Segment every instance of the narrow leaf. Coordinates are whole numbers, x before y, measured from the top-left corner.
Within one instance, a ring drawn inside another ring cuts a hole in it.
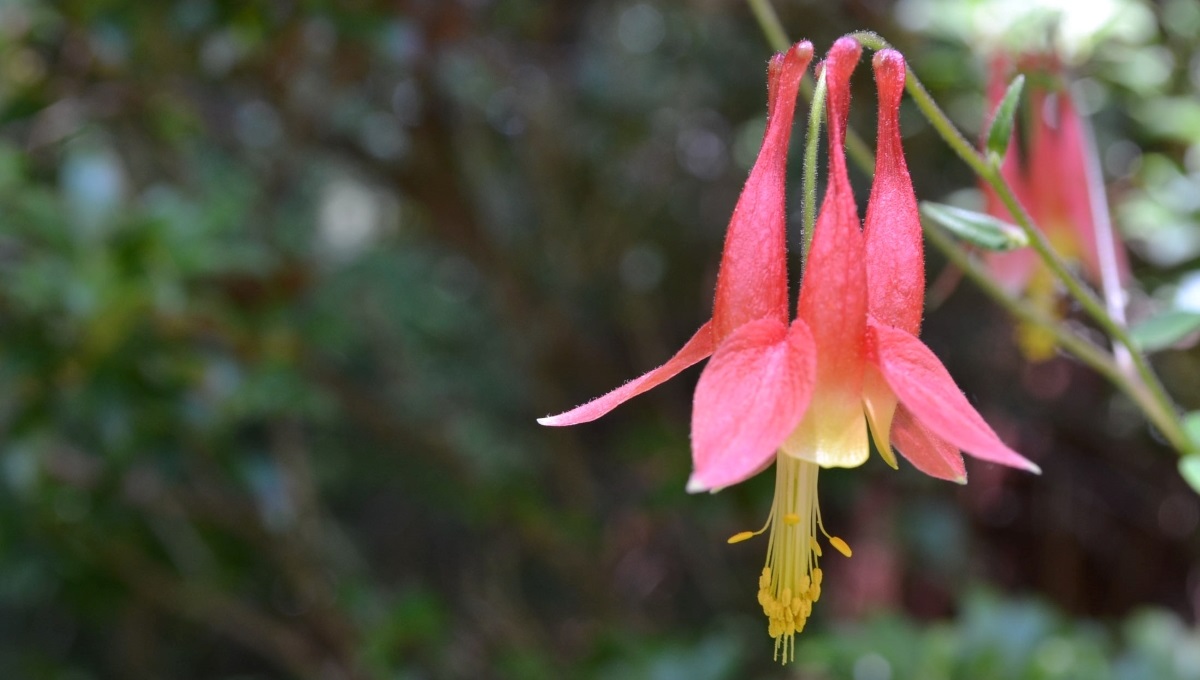
[[[1145,351],[1152,352],[1168,348],[1178,343],[1190,334],[1200,330],[1200,312],[1185,310],[1169,310],[1142,322],[1130,329],[1133,340]]]
[[[1191,444],[1191,450],[1200,454],[1200,410],[1189,412],[1183,417],[1182,422],[1185,431]]]
[[[1028,238],[1020,228],[990,215],[948,205],[925,201],[921,205],[921,213],[928,219],[932,220],[959,238],[986,249],[1000,252],[1014,250],[1028,245]]]
[[[989,156],[997,165],[1003,161],[1012,138],[1016,108],[1018,106],[1024,83],[1024,75],[1017,75],[1009,85],[1004,96],[997,106],[987,136],[987,149]]]
[[[1200,454],[1193,454],[1182,457],[1178,464],[1179,473],[1194,491],[1200,494]]]

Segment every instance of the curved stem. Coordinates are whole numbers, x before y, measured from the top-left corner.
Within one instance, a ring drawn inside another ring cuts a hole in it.
[[[1144,355],[1134,343],[1124,324],[1109,314],[1104,303],[1070,271],[1019,201],[1003,176],[962,134],[935,102],[910,67],[906,75],[906,89],[933,128],[959,157],[982,179],[989,184],[1029,239],[1031,246],[1043,262],[1100,328],[1111,338],[1122,362],[1128,357],[1133,366],[1133,374],[1123,370],[1113,356],[1039,314],[1005,292],[985,273],[975,267],[972,279],[997,301],[1024,320],[1047,329],[1070,351],[1101,373],[1132,398],[1180,455],[1188,452],[1192,445],[1180,421],[1179,412]],[[869,176],[874,170],[874,158],[852,129],[846,141],[851,158]],[[877,51],[891,46],[887,41],[874,32],[863,31],[850,34],[865,47]],[[760,5],[769,9],[769,17],[786,47],[786,36],[768,0],[748,0],[753,8]],[[975,264],[941,233],[933,237],[934,230],[925,230],[936,244],[954,246],[969,264]],[[771,34],[764,22],[764,33]]]
[[[826,80],[824,71],[822,70],[812,97],[805,143],[805,151],[803,163],[804,171],[802,180],[803,198],[801,267],[802,274],[807,263],[807,257],[811,247],[817,207],[817,191],[816,186],[819,166],[818,155],[822,124],[825,110]]]
[[[1112,381],[1128,393],[1135,391],[1146,393],[1150,401],[1139,401],[1148,416],[1159,428],[1174,448],[1181,454],[1190,450],[1189,440],[1179,420],[1178,411],[1145,356],[1136,345],[1124,325],[1109,315],[1104,303],[1075,275],[1070,271],[1020,202],[997,167],[989,162],[959,131],[929,94],[910,67],[907,71],[906,89],[926,118],[942,138],[977,175],[989,184],[1029,239],[1030,245],[1044,263],[1101,329],[1118,345],[1118,352],[1129,357],[1136,375],[1132,377],[1121,371],[1118,379],[1109,376]],[[878,50],[889,46],[886,40],[870,31],[851,34],[866,47]]]
[[[1129,380],[1114,356],[1092,342],[1075,333],[1035,307],[1005,291],[982,266],[941,229],[922,223],[927,239],[941,250],[945,257],[986,293],[1019,319],[1052,334],[1060,346],[1069,351],[1078,359],[1108,379],[1134,401],[1156,427],[1166,435],[1179,426],[1172,411],[1162,411],[1156,398],[1142,383]],[[1171,442],[1181,453],[1187,451],[1187,439],[1177,441],[1171,438]]]
[[[1053,335],[1059,344],[1073,353],[1082,361],[1103,375],[1111,379],[1121,374],[1113,356],[1102,348],[1066,328],[1054,319],[1029,303],[1008,293],[994,280],[986,270],[947,234],[941,229],[922,220],[922,226],[928,240],[940,250],[950,263],[961,271],[988,295],[1019,319]]]
[[[748,0],[749,5],[757,20],[770,47],[779,53],[785,51],[790,47],[791,43],[783,26],[770,0]]]

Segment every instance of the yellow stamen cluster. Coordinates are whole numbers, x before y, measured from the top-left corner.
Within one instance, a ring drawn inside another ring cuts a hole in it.
[[[783,454],[778,457],[775,495],[771,512],[766,525],[757,532],[742,532],[730,538],[730,543],[740,542],[770,529],[767,560],[759,580],[758,601],[768,619],[768,632],[775,642],[774,658],[784,663],[794,660],[796,634],[802,632],[815,602],[820,598],[823,573],[817,564],[823,550],[815,538],[818,528],[833,547],[847,557],[852,553],[843,539],[828,536],[822,525],[817,499],[817,465]]]

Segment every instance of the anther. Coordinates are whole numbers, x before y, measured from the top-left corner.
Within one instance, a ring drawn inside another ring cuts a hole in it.
[[[728,544],[735,544],[749,539],[755,536],[757,533],[750,531],[742,531],[732,536],[727,540]]]
[[[839,552],[849,559],[852,555],[852,550],[844,540],[836,536],[830,536],[828,539],[831,545]]]

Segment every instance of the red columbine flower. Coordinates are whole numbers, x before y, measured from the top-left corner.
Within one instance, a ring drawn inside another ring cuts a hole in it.
[[[1068,261],[1081,263],[1085,276],[1096,286],[1102,282],[1096,225],[1098,217],[1108,219],[1107,214],[1098,216],[1094,210],[1107,211],[1103,195],[1093,196],[1089,172],[1097,183],[1102,180],[1086,127],[1065,84],[1062,63],[1054,56],[1033,56],[1024,60],[1039,77],[1032,79],[1030,102],[1033,123],[1028,146],[1028,163],[1024,163],[1018,144],[1010,143],[1001,170],[1005,179],[1059,254]],[[1024,292],[1035,305],[1060,317],[1054,277],[1030,248],[1006,253],[990,253],[986,260],[994,276],[1011,292]],[[1055,343],[1050,335],[1033,327],[1018,328],[1019,345],[1032,360],[1051,357]],[[1007,57],[999,55],[991,62],[988,89],[989,107],[993,109],[1004,95],[1006,84],[1014,72]],[[985,182],[986,209],[990,214],[1012,222],[1012,216]],[[1121,279],[1127,280],[1129,269],[1126,253],[1113,233],[1113,246]]]
[[[539,420],[546,425],[568,425],[592,420],[713,353],[696,388],[692,422],[693,471],[688,491],[716,490],[748,478],[775,460],[777,477],[772,509],[763,529],[734,535],[731,544],[770,530],[768,553],[757,593],[779,658],[786,662],[794,657],[794,635],[802,631],[821,590],[819,530],[833,547],[848,557],[852,554],[845,542],[824,532],[816,497],[819,467],[855,467],[869,456],[867,417],[880,449],[894,466],[890,441],[919,469],[934,476],[966,481],[959,448],[983,459],[1032,470],[1037,467],[1004,445],[966,400],[931,351],[917,339],[924,296],[923,256],[916,202],[900,144],[898,109],[904,82],[905,63],[898,53],[886,49],[874,59],[880,93],[878,161],[864,236],[847,174],[844,144],[850,97],[849,80],[861,53],[860,44],[848,37],[836,41],[823,64],[828,89],[829,185],[817,218],[795,320],[788,324],[784,200],[785,160],[798,85],[812,52],[805,42],[773,60],[769,73],[768,124],[763,146],[730,223],[718,279],[713,318],[665,365],[573,411]]]
[[[960,449],[985,460],[1035,471],[1037,467],[1004,444],[965,398],[939,360],[917,337],[923,310],[924,278],[922,238],[916,200],[901,146],[898,113],[905,77],[905,62],[898,52],[883,49],[873,60],[879,92],[877,164],[864,233],[861,229],[846,167],[844,143],[850,98],[849,80],[861,54],[859,43],[848,37],[835,42],[823,64],[828,88],[829,182],[817,220],[799,302],[798,319],[811,329],[817,354],[812,403],[778,455],[775,499],[766,528],[772,529],[767,562],[760,579],[759,601],[769,620],[769,632],[785,662],[794,656],[794,635],[802,630],[813,603],[819,598],[823,571],[816,565],[822,553],[815,532],[822,531],[816,483],[819,467],[856,467],[869,457],[868,424],[880,451],[894,467],[892,444],[920,470],[932,476],[966,482]],[[851,551],[842,540],[826,535],[832,545],[848,557]],[[747,539],[759,531],[739,534],[730,541]]]

